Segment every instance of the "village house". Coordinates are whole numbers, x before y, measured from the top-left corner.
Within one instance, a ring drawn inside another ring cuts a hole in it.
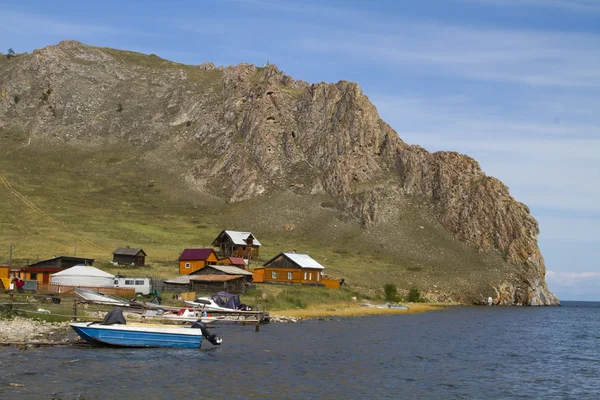
[[[322,277],[324,273],[324,267],[316,261],[306,254],[292,253],[284,253],[282,252],[265,263],[263,267],[257,268],[252,272],[262,276],[256,281],[263,282],[298,283],[307,284],[324,285],[322,282]]]
[[[190,275],[190,291],[201,293],[213,293],[221,291],[225,291],[234,294],[240,294],[244,292],[247,287],[253,280],[253,273],[237,267],[221,265],[210,265],[196,271]]]
[[[115,265],[120,265],[145,266],[145,257],[148,255],[140,248],[132,248],[128,247],[116,249],[113,253],[113,259],[112,263]]]
[[[179,275],[185,275],[190,274],[209,265],[217,265],[219,259],[212,248],[203,248],[199,249],[184,249],[179,258]]]
[[[51,275],[72,267],[76,265],[93,265],[94,259],[68,256],[60,256],[58,257],[54,257],[50,259],[37,262],[21,268],[20,269],[18,274],[21,279],[35,281],[42,284],[46,284],[50,283]]]
[[[261,244],[252,234],[251,232],[242,232],[226,230],[223,230],[213,242],[213,247],[218,248],[219,257],[239,257],[250,260],[258,258]]]

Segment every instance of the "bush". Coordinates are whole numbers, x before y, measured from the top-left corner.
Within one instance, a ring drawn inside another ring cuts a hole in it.
[[[415,286],[413,286],[410,290],[408,296],[408,301],[411,302],[420,302],[422,301],[421,296],[419,289]]]
[[[388,301],[397,301],[397,288],[395,284],[385,284],[384,286],[385,300]]]

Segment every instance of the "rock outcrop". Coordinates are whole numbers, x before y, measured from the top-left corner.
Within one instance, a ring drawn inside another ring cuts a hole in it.
[[[144,149],[152,160],[186,160],[170,167],[180,169],[195,189],[209,191],[234,202],[293,187],[299,194],[328,193],[343,207],[359,218],[367,229],[389,222],[383,208],[406,196],[430,201],[436,218],[456,239],[482,251],[502,252],[507,263],[516,266],[515,273],[491,283],[496,292],[496,302],[501,304],[558,305],[558,300],[546,287],[544,261],[537,245],[538,225],[526,206],[510,197],[508,188],[497,179],[485,175],[476,161],[467,156],[450,152],[430,153],[421,147],[408,145],[379,116],[376,109],[356,83],[348,82],[310,84],[292,79],[272,64],[261,68],[247,64],[219,68],[210,62],[195,66],[172,63],[156,56],[88,46],[71,40],[0,62],[0,128],[28,133],[33,141],[51,141],[83,146],[95,146],[122,141],[134,143]]]

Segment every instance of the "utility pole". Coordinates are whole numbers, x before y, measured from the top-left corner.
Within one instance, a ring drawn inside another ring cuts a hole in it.
[[[13,244],[11,241],[10,245],[9,256],[9,267],[12,266],[12,252]]]

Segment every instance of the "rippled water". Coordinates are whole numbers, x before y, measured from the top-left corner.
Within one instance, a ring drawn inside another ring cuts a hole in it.
[[[119,349],[84,347],[41,348],[23,351],[13,348],[0,348],[0,399],[177,399],[181,398],[208,399],[416,399],[589,399],[600,399],[600,303],[566,302],[563,307],[541,308],[461,307],[418,315],[377,316],[263,326],[258,334],[253,327],[225,326],[214,331],[224,339],[224,345],[217,348],[207,343],[199,350],[139,349]],[[10,383],[24,384],[16,387]]]

